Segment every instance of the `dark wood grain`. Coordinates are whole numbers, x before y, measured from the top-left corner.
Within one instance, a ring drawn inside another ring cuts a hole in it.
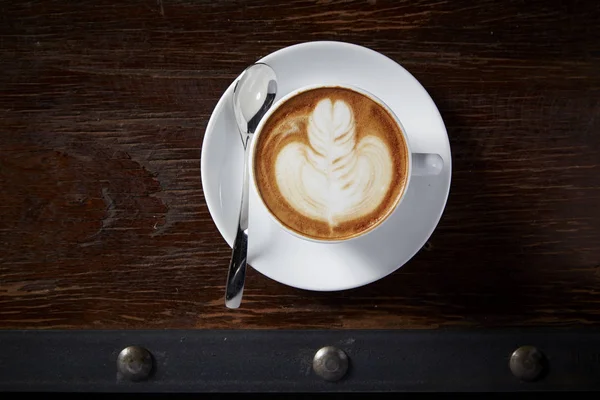
[[[600,326],[600,4],[592,1],[283,1],[62,1],[0,2],[0,328],[412,328],[538,326]],[[438,105],[449,131],[453,155],[453,182],[447,209],[432,239],[416,257],[395,274],[366,287],[339,293],[312,293],[284,287],[250,270],[242,308],[234,312],[223,306],[224,282],[230,251],[211,220],[200,183],[200,150],[207,121],[220,95],[245,66],[281,47],[301,42],[324,39],[347,41],[371,47],[401,63],[423,83]]]

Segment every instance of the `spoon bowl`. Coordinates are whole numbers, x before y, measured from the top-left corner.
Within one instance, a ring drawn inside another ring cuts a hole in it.
[[[233,108],[239,132],[242,136],[242,143],[246,142],[245,134],[253,134],[262,118],[273,103],[277,89],[276,76],[274,70],[266,64],[258,63],[247,68],[238,81],[234,89],[233,100]]]

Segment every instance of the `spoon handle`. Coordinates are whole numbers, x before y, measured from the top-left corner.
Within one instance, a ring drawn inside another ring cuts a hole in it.
[[[243,183],[242,195],[237,232],[234,242],[227,280],[225,302],[227,308],[239,308],[242,298],[246,273],[248,241],[248,210],[249,206],[248,199],[248,145],[244,146],[244,160]]]

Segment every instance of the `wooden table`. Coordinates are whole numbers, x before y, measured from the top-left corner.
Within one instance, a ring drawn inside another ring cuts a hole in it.
[[[327,329],[392,328],[600,327],[600,7],[597,2],[525,1],[287,1],[146,1],[1,1],[0,14],[0,328],[66,329],[215,328],[323,328]],[[223,293],[230,250],[211,220],[200,183],[200,151],[207,122],[222,92],[247,65],[281,47],[313,40],[339,40],[367,46],[394,59],[410,71],[431,94],[445,120],[453,153],[453,180],[447,208],[435,233],[421,252],[394,274],[366,287],[338,293],[314,293],[283,286],[250,270],[242,308],[235,311],[224,308]]]

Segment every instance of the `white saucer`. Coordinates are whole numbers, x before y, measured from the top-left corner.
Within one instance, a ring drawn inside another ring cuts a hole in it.
[[[451,176],[451,158],[449,142],[444,124],[437,108],[427,92],[413,76],[397,63],[377,52],[360,46],[339,42],[309,42],[281,49],[261,59],[275,70],[278,80],[277,100],[295,89],[312,84],[347,84],[361,87],[384,101],[400,119],[406,131],[413,153],[438,153],[445,163],[442,172],[434,176],[413,176],[400,208],[375,231],[349,242],[330,244],[309,242],[284,231],[273,221],[261,204],[254,189],[250,188],[249,250],[248,263],[263,274],[281,283],[303,289],[319,291],[334,291],[358,287],[380,279],[393,272],[412,258],[426,242],[438,223],[445,206],[449,191]],[[241,197],[243,150],[232,109],[233,82],[218,102],[208,124],[203,143],[201,159],[201,176],[205,198],[211,215],[219,231],[231,247],[234,239]],[[222,274],[226,273],[227,265],[223,265]]]

